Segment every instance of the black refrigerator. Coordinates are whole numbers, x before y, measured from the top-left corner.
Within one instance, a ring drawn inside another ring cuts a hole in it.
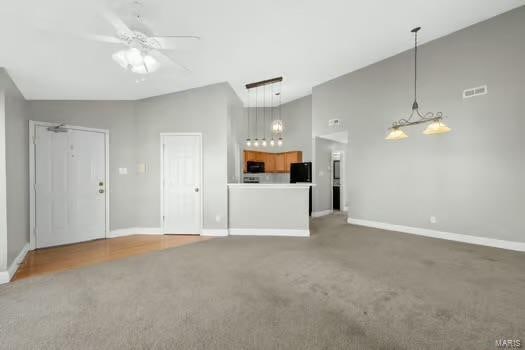
[[[292,163],[290,166],[290,183],[303,183],[307,182],[312,183],[312,162],[303,162],[301,163]],[[312,185],[309,188],[309,214],[311,217],[312,209]]]

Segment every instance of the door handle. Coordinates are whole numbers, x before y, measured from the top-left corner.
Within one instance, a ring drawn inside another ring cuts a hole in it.
[[[104,193],[104,190],[103,189],[99,189],[99,193],[102,193],[100,194]]]
[[[197,187],[195,187],[194,190],[194,192],[199,192],[199,188]]]

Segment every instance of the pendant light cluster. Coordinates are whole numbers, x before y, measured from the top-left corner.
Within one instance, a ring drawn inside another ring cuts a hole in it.
[[[284,123],[281,116],[281,97],[282,77],[270,79],[245,85],[248,93],[248,104],[247,113],[248,123],[246,145],[248,147],[266,147],[283,146],[283,141]]]
[[[443,114],[440,112],[435,113],[430,112],[423,114],[419,111],[419,106],[417,100],[417,34],[421,27],[416,27],[410,31],[414,34],[414,44],[415,42],[414,51],[414,101],[412,107],[412,112],[408,118],[403,118],[393,122],[392,126],[389,133],[385,139],[388,140],[401,140],[407,138],[408,136],[401,128],[408,126],[426,123],[430,123],[424,131],[423,134],[427,135],[440,134],[449,132],[451,129],[443,123]]]

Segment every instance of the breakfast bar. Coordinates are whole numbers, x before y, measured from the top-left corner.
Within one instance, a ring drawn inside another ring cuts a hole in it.
[[[306,237],[310,236],[309,225],[309,190],[312,183],[285,183],[263,184],[235,183],[228,185],[229,229],[229,235],[249,235]]]

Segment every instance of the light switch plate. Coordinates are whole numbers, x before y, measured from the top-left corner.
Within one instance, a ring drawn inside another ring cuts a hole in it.
[[[122,175],[127,175],[128,173],[127,168],[119,168],[119,174]]]
[[[146,164],[144,163],[138,163],[137,166],[137,173],[140,174],[144,174],[146,171]]]

